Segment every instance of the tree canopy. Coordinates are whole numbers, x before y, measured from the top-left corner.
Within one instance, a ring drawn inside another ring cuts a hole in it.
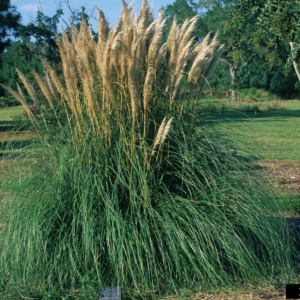
[[[282,43],[285,44],[286,48],[290,48],[286,66],[290,66],[293,65],[300,81],[300,75],[298,70],[296,61],[298,60],[300,47],[300,0],[265,0],[261,1],[253,0],[249,0],[243,1],[239,0],[236,6],[232,11],[230,17],[226,23],[226,30],[234,30],[236,33],[232,39],[228,41],[228,46],[233,54],[235,54],[244,35],[243,28],[249,24],[253,24],[253,28],[249,34],[249,42],[251,42],[254,47],[262,46],[268,50],[266,58],[268,61],[271,67],[275,64],[276,60],[280,58],[280,52],[282,49]]]
[[[0,53],[3,52],[6,47],[8,47],[11,41],[11,36],[17,34],[17,29],[19,25],[21,19],[21,15],[17,12],[15,7],[11,5],[11,1],[9,0],[1,0],[0,3]]]
[[[60,18],[63,13],[61,9],[58,9],[53,17],[46,16],[40,9],[37,13],[35,20],[26,25],[20,24],[14,29],[19,39],[12,41],[7,41],[5,50],[0,55],[0,83],[8,86],[11,88],[16,89],[16,84],[19,80],[16,72],[16,68],[23,72],[29,80],[33,79],[31,73],[31,69],[33,69],[42,75],[43,69],[39,58],[46,58],[55,68],[59,63],[58,48],[55,41],[55,36],[59,34],[58,25]],[[4,95],[8,97],[7,93],[0,87],[0,96]]]
[[[218,32],[218,39],[226,46],[222,59],[223,63],[218,65],[209,80],[211,88],[232,89],[253,87],[266,89],[272,92],[290,96],[297,92],[297,80],[296,73],[287,71],[292,66],[297,67],[296,62],[299,56],[299,40],[300,0],[292,0],[285,1],[277,0],[232,0],[177,0],[164,8],[169,24],[175,15],[179,24],[187,18],[198,15],[199,19],[195,31],[201,40],[209,31],[213,35]]]

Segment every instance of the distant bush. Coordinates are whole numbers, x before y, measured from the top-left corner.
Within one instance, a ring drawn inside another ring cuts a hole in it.
[[[243,89],[239,91],[241,95],[242,96],[240,96],[242,100],[248,100],[263,101],[267,101],[271,100],[272,97],[270,96],[269,92],[265,91],[261,89],[257,89],[253,87],[247,89]]]
[[[16,106],[20,105],[20,102],[13,97],[12,96],[8,97],[1,96],[0,99],[0,107],[7,107]]]
[[[251,112],[258,113],[262,111],[262,106],[258,104],[240,103],[241,104],[237,107],[237,111],[238,110],[242,112]]]
[[[270,109],[278,110],[279,109],[285,109],[285,108],[278,100],[274,100],[270,103],[272,103],[271,106],[267,107]]]
[[[199,106],[199,112],[205,112],[218,113],[223,112],[228,110],[228,108],[226,104],[222,103],[212,103],[208,101],[210,100],[204,100],[208,102],[209,103],[201,103],[203,104]]]

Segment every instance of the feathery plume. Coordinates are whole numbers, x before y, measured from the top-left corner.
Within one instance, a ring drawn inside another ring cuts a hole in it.
[[[23,73],[21,73],[19,69],[16,69],[18,75],[26,89],[28,93],[33,100],[36,106],[39,108],[39,103],[38,98],[35,91],[33,87],[30,83],[26,78]]]
[[[40,76],[38,73],[33,70],[31,70],[32,74],[33,74],[36,81],[43,94],[46,98],[49,104],[50,108],[54,110],[54,105],[51,93],[49,89],[49,87],[45,82]]]
[[[108,23],[102,10],[101,9],[97,9],[98,11],[98,40],[102,39],[100,40],[106,41],[108,39],[109,31],[110,31]]]
[[[166,121],[167,117],[164,117],[161,123],[159,128],[155,139],[154,142],[152,150],[152,155],[153,155],[156,149],[160,142],[163,135],[166,124]]]
[[[171,128],[171,124],[174,118],[175,117],[171,117],[168,121],[163,131],[160,143],[162,144],[165,141],[168,134]]]
[[[45,72],[45,77],[46,83],[47,83],[52,96],[53,96],[53,100],[59,100],[59,95],[57,90],[53,82],[50,77],[48,72]]]

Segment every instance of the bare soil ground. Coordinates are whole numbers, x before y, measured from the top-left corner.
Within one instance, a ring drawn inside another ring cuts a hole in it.
[[[0,131],[0,141],[8,142],[9,141],[18,141],[27,140],[34,137],[35,135],[35,133],[31,131]]]
[[[246,300],[250,299],[257,300],[267,299],[276,300],[286,300],[285,293],[285,289],[283,288],[279,290],[273,287],[267,287],[263,288],[252,288],[252,291],[238,290],[240,291],[230,291],[206,294],[201,293],[197,294],[187,297],[177,298],[179,297],[167,297],[163,300],[174,300],[183,299],[188,300],[186,299],[195,300]]]
[[[263,167],[263,171],[265,175],[274,186],[285,192],[297,195],[300,197],[300,161],[293,161],[271,160],[264,160],[257,163],[259,166]]]

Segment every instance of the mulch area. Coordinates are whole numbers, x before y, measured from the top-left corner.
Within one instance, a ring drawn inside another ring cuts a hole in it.
[[[267,286],[265,287],[249,287],[246,289],[239,289],[235,291],[233,290],[227,291],[223,291],[212,293],[201,293],[188,296],[180,297],[176,296],[163,298],[163,300],[180,300],[178,299],[191,300],[246,300],[250,299],[257,300],[267,299],[278,300],[286,300],[285,293],[285,287],[280,288],[276,288],[272,286]]]
[[[0,131],[0,141],[20,140],[24,139],[28,139],[28,137],[30,133],[22,131]]]
[[[272,160],[268,161],[264,160],[265,161],[260,161],[256,163],[258,165],[262,167],[263,172],[270,182],[277,188],[285,192],[300,196],[300,161],[286,161]]]

